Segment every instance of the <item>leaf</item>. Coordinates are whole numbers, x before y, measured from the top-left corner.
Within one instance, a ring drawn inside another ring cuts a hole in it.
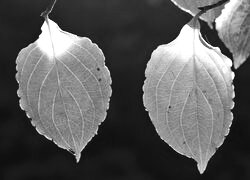
[[[178,37],[173,41],[168,44],[159,46],[152,54],[150,61],[148,62],[145,74],[146,78],[143,88],[144,93],[143,98],[144,105],[149,113],[150,118],[160,137],[176,151],[181,154],[194,159],[198,164],[199,172],[203,173],[206,168],[208,162],[217,149],[223,142],[225,137],[228,133],[233,117],[231,110],[234,104],[232,100],[234,96],[234,89],[232,83],[234,75],[230,68],[232,64],[230,60],[220,52],[219,48],[213,47],[205,42],[201,36],[199,28],[194,28],[191,21],[183,27]]]
[[[224,42],[228,49],[232,52],[234,61],[234,67],[237,69],[241,64],[245,62],[250,53],[250,1],[248,0],[230,0],[230,1],[225,7],[222,12],[222,13],[216,20],[216,28],[222,41]]]
[[[184,11],[187,12],[193,16],[197,14],[200,10],[197,8],[214,4],[220,1],[221,0],[198,0],[200,1],[194,0],[171,0],[174,4]],[[201,19],[207,22],[212,29],[212,24],[217,17],[221,14],[221,10],[223,9],[223,6],[220,6],[208,11],[201,16]]]
[[[32,124],[40,134],[45,136],[46,138],[54,141],[58,146],[71,152],[76,156],[77,162],[79,161],[81,152],[86,145],[97,132],[98,127],[106,116],[106,111],[109,106],[109,101],[111,94],[111,81],[110,74],[104,63],[104,55],[97,45],[92,43],[90,39],[84,37],[80,37],[61,30],[56,23],[48,19],[48,23],[45,22],[42,27],[42,32],[38,40],[21,50],[16,60],[17,68],[16,78],[19,84],[18,95],[20,98],[20,105],[22,109],[26,111],[28,117],[32,118]]]

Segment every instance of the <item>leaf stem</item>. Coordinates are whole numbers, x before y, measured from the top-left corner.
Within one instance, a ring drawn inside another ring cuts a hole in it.
[[[55,51],[54,44],[52,40],[51,27],[50,29],[49,19],[49,15],[52,11],[56,2],[58,1],[56,0],[51,0],[49,4],[44,12],[42,12],[40,16],[44,17],[46,24],[47,22],[48,28],[48,29],[50,37],[52,47],[54,56],[55,59]]]
[[[56,0],[51,0],[49,4],[44,12],[42,12],[40,16],[41,16],[45,18],[45,20],[47,20],[49,15],[52,11],[56,2],[58,1]]]
[[[199,11],[200,10],[195,16],[193,21],[194,23],[194,27],[196,23],[197,23],[198,19],[201,15],[205,13],[209,10],[213,9],[224,4],[225,3],[229,1],[230,0],[222,0],[214,4],[202,7],[198,7]]]

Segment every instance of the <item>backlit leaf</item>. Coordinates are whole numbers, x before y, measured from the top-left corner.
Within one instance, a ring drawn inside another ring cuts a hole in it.
[[[181,9],[185,11],[194,16],[195,15],[200,11],[198,8],[214,4],[220,1],[221,0],[170,0]],[[221,13],[222,8],[223,10],[223,6],[218,6],[220,7],[217,7],[208,11],[201,16],[201,19],[205,21],[209,24],[210,27],[212,27],[212,23]]]
[[[229,59],[220,52],[219,48],[213,47],[205,42],[200,33],[199,27],[194,27],[192,21],[183,27],[179,35],[175,40],[168,44],[159,46],[152,54],[150,61],[148,62],[145,74],[146,78],[143,88],[144,93],[143,98],[144,105],[146,108],[159,136],[176,151],[181,154],[194,159],[198,164],[199,172],[203,173],[206,168],[208,162],[217,149],[223,142],[225,137],[228,133],[233,117],[232,113],[234,92],[232,82],[234,75],[230,68],[232,64],[231,60]]]
[[[250,0],[230,0],[230,1],[225,7],[222,12],[222,13],[216,20],[216,28],[219,34],[219,36],[225,44],[230,51],[232,52],[234,61],[234,67],[237,68],[246,60],[250,53]]]
[[[16,60],[17,66],[17,71],[16,78],[19,84],[18,95],[20,98],[20,105],[22,109],[26,111],[28,117],[32,118],[32,123],[40,134],[53,141],[60,147],[74,153],[78,163],[81,151],[96,133],[99,125],[106,118],[106,111],[109,106],[109,101],[111,94],[111,81],[110,74],[104,62],[104,56],[101,50],[87,38],[83,37],[79,37],[70,33],[63,31],[52,21],[48,19],[48,23],[45,22],[42,27],[42,32],[38,40],[21,50]]]

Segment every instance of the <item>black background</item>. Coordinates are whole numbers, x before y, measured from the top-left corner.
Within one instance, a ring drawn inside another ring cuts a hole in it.
[[[146,66],[153,50],[160,44],[166,44],[175,39],[183,25],[191,19],[190,15],[180,10],[167,0],[59,0],[50,16],[62,29],[80,36],[88,37],[102,49],[106,58],[106,62],[112,77],[112,87],[113,91],[106,120],[100,125],[98,133],[82,152],[80,163],[76,164],[75,159],[70,153],[59,148],[51,141],[38,134],[23,111],[20,109],[16,93],[18,85],[15,79],[15,62],[18,52],[38,38],[43,20],[39,15],[46,7],[50,0],[0,0],[0,41],[1,45],[0,54],[0,81],[1,85],[0,92],[0,179],[7,180],[73,179],[96,180],[152,180],[181,179],[250,180],[250,174],[250,74],[250,60],[236,71],[236,76],[234,82],[236,95],[235,99],[234,118],[230,133],[222,145],[211,159],[204,174],[200,175],[197,169],[195,161],[178,154],[163,141],[158,136],[142,103],[142,86],[145,78],[144,74]],[[225,48],[214,30],[210,30],[206,24],[202,23],[202,36],[214,46],[219,46],[225,54],[231,58],[229,51]]]

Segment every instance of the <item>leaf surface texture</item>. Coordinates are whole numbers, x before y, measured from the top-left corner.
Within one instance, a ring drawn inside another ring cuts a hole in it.
[[[233,117],[232,113],[234,92],[232,83],[234,74],[231,70],[232,61],[220,52],[219,48],[213,47],[205,42],[201,36],[199,28],[193,26],[191,22],[183,27],[178,37],[173,41],[168,44],[159,46],[152,54],[150,61],[148,62],[145,74],[146,78],[143,88],[144,93],[143,98],[144,105],[149,113],[150,118],[154,125],[159,136],[176,151],[181,154],[194,159],[198,164],[199,172],[203,173],[206,168],[208,162],[217,149],[223,142],[225,137],[228,133]]]
[[[80,158],[81,151],[96,133],[99,125],[105,119],[107,110],[109,106],[109,101],[111,94],[111,79],[110,74],[104,62],[104,55],[97,45],[92,43],[90,39],[83,37],[79,37],[70,33],[63,31],[52,21],[48,19],[48,23],[45,22],[42,27],[42,32],[38,40],[21,50],[17,58],[16,63],[17,72],[16,77],[19,85],[18,94],[20,98],[20,105],[22,109],[26,111],[28,117],[32,118],[32,123],[40,134],[53,141],[60,147],[74,153],[78,162]]]
[[[236,69],[249,57],[250,51],[250,1],[248,0],[230,0],[230,1],[225,7],[222,12],[222,13],[216,20],[216,28],[222,41],[224,42],[228,49],[232,52],[234,61],[234,66]]]

